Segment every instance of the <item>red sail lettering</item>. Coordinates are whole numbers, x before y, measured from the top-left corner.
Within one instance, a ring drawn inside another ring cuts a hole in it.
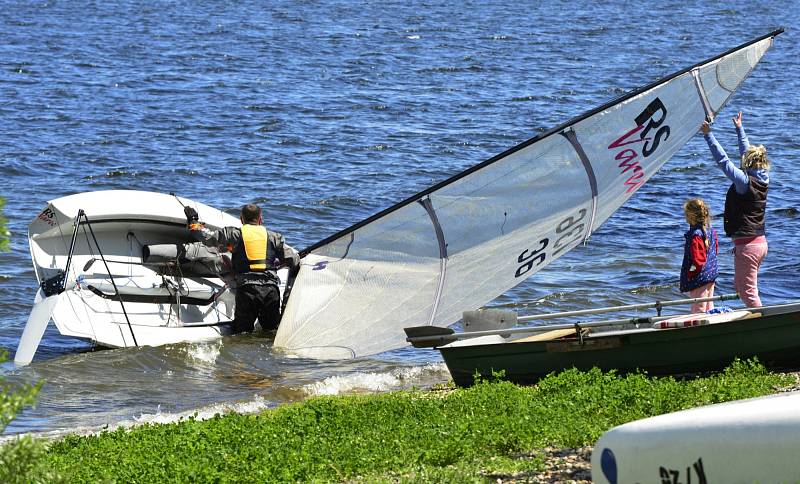
[[[641,170],[637,160],[638,154],[637,152],[631,149],[625,149],[617,154],[614,159],[618,161],[622,160],[618,166],[625,169],[621,172],[624,173],[630,169],[633,168]]]
[[[644,177],[644,173],[641,168],[637,166],[638,170],[634,170],[634,173],[624,183],[628,188],[625,193],[630,193],[636,189],[642,182],[637,180],[639,180]]]
[[[642,125],[640,125],[625,134],[608,146],[608,149],[612,149],[629,144],[639,142],[643,142],[644,140],[648,140],[651,138],[641,138],[629,141],[624,141],[629,137],[641,131],[645,127]]]

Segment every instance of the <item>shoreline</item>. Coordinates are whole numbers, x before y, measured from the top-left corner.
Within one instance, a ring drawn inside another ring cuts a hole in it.
[[[250,414],[232,411],[199,421],[192,417],[169,423],[143,423],[124,428],[108,429],[86,435],[66,434],[47,441],[42,464],[79,480],[119,479],[179,481],[198,472],[197,482],[208,482],[218,478],[252,480],[259,476],[280,480],[311,480],[360,482],[408,480],[456,482],[482,478],[494,482],[591,482],[591,446],[605,430],[630,421],[712,403],[800,390],[800,372],[769,372],[756,362],[737,362],[721,373],[682,381],[666,378],[570,370],[548,377],[535,386],[522,387],[506,382],[486,382],[464,389],[450,384],[384,393],[314,397],[300,402]],[[242,456],[251,455],[253,447],[265,449],[242,462]],[[643,393],[649,396],[646,402],[635,396]],[[171,469],[174,474],[158,474]]]

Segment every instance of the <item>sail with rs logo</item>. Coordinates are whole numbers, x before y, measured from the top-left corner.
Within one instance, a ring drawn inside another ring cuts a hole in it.
[[[703,119],[713,120],[783,30],[779,29],[629,93],[497,155],[321,241],[302,251],[302,266],[295,282],[274,345],[300,356],[322,358],[352,358],[386,351],[406,345],[404,327],[424,325],[448,326],[460,320],[463,312],[483,305],[517,285],[571,249],[581,244],[671,158],[697,131]]]

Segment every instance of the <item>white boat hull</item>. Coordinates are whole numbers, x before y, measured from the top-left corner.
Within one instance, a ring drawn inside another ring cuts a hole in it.
[[[191,242],[183,211],[184,204],[194,207],[208,228],[242,225],[237,218],[203,204],[165,194],[135,191],[102,191],[77,194],[51,201],[29,226],[30,251],[39,284],[64,271],[69,257],[76,217],[82,209],[89,223],[81,219],[63,290],[57,304],[52,304],[52,319],[61,334],[82,339],[105,347],[155,346],[174,343],[203,341],[230,334],[230,324],[234,316],[235,284],[230,278],[224,280],[215,274],[187,274],[178,266],[144,264],[143,247],[161,244],[183,244]],[[285,283],[285,270],[280,275]]]
[[[592,480],[597,483],[659,482],[706,483],[797,482],[800,477],[800,463],[797,458],[800,453],[800,391],[695,408],[632,422],[614,428],[605,433],[595,445],[592,457]]]

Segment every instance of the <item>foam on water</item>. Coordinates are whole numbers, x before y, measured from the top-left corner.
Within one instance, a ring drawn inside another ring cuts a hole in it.
[[[169,424],[190,419],[201,421],[210,419],[218,415],[229,413],[254,414],[274,407],[277,405],[257,395],[251,400],[247,401],[218,403],[196,409],[179,412],[162,412],[159,405],[155,413],[144,413],[129,419],[118,421],[112,425],[94,426],[82,426],[77,428],[46,432],[34,432],[27,434],[36,438],[51,439],[57,439],[69,435],[95,435],[106,431],[110,432],[121,428],[128,429],[147,424]],[[0,436],[0,444],[22,435],[22,434],[11,436]]]
[[[221,341],[213,341],[187,345],[184,350],[190,359],[199,362],[209,364],[214,364],[219,356],[222,343]]]
[[[444,363],[430,363],[425,365],[406,368],[399,368],[386,372],[368,372],[345,375],[335,375],[318,382],[305,385],[303,389],[309,396],[332,395],[338,395],[352,393],[359,393],[380,392],[403,389],[413,386],[420,386],[421,382],[428,381],[438,378],[445,380],[449,378],[449,373]]]
[[[361,393],[374,393],[407,389],[414,387],[423,388],[449,379],[449,373],[444,363],[432,363],[419,366],[393,369],[387,372],[358,372],[354,374],[328,377],[321,381],[305,385],[300,389],[307,397]],[[190,419],[202,421],[233,412],[243,414],[255,414],[278,406],[278,404],[256,394],[252,399],[230,402],[221,402],[189,410],[176,412],[164,412],[159,404],[154,412],[145,412],[127,419],[120,420],[112,424],[74,427],[62,430],[0,436],[0,444],[22,435],[30,435],[37,438],[56,439],[69,435],[79,435],[83,436],[94,435],[107,431],[113,431],[121,428],[128,429],[143,425],[170,424]]]

